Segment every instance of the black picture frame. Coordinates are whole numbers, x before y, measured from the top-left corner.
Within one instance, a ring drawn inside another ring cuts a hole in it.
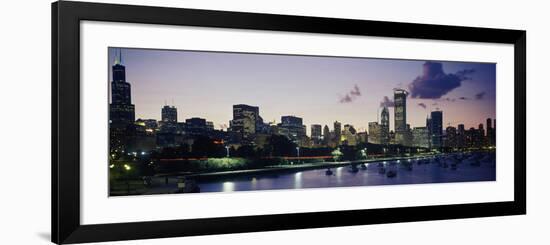
[[[61,244],[201,235],[327,227],[464,218],[526,214],[526,31],[512,30],[374,21],[248,13],[201,10],[62,1],[52,3],[52,204],[52,242]],[[174,25],[296,32],[407,38],[514,44],[514,84],[515,114],[514,145],[515,149],[514,170],[514,201],[500,202],[375,209],[284,214],[160,221],[85,225],[80,225],[80,37],[80,22],[85,20],[170,25]]]

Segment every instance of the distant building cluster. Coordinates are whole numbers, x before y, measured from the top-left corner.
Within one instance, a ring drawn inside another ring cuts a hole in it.
[[[464,124],[458,124],[458,128],[449,125],[444,131],[443,124],[443,111],[440,110],[432,111],[426,120],[426,125],[421,127],[415,127],[411,129],[410,125],[406,123],[407,119],[406,107],[407,91],[400,89],[394,89],[394,118],[395,132],[389,131],[389,115],[387,107],[383,106],[381,114],[381,122],[368,122],[369,136],[369,143],[378,144],[395,144],[412,147],[431,149],[449,148],[456,149],[490,147],[496,145],[496,120],[488,118],[486,122],[486,131],[483,124],[479,124],[478,128],[472,128],[465,130]]]
[[[119,53],[112,67],[111,98],[109,121],[110,137],[110,148],[112,152],[146,152],[156,149],[167,147],[173,147],[186,144],[192,146],[194,141],[201,137],[206,137],[216,144],[222,144],[227,147],[238,148],[245,145],[263,148],[270,144],[270,138],[274,135],[284,136],[299,147],[329,147],[333,148],[343,145],[353,146],[358,144],[399,145],[430,149],[439,149],[443,147],[456,148],[477,148],[495,145],[496,120],[487,119],[485,129],[483,123],[477,128],[465,129],[463,124],[458,124],[457,128],[449,125],[444,131],[443,124],[443,111],[432,111],[427,119],[425,126],[411,128],[407,121],[407,100],[408,92],[401,89],[394,89],[394,131],[390,131],[390,113],[386,106],[381,107],[380,120],[368,123],[368,131],[358,132],[353,125],[345,124],[335,121],[330,129],[329,125],[314,124],[310,125],[310,136],[307,136],[307,128],[301,117],[290,115],[281,116],[280,123],[266,123],[260,115],[260,108],[257,106],[242,104],[233,105],[233,117],[227,129],[215,129],[213,122],[203,118],[193,117],[179,122],[177,108],[171,105],[165,105],[160,109],[161,117],[160,121],[153,119],[135,119],[135,107],[131,101],[131,85],[126,81],[125,67],[122,63],[122,55]]]

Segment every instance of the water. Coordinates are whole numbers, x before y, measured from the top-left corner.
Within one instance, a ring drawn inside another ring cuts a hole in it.
[[[353,172],[351,166],[343,166],[332,169],[333,175],[326,176],[326,169],[305,170],[299,172],[274,175],[258,174],[254,176],[237,178],[229,180],[198,183],[201,192],[225,192],[259,190],[291,189],[308,188],[337,187],[366,186],[404,184],[437,183],[477,181],[494,181],[496,177],[495,159],[494,154],[486,153],[465,154],[463,159],[457,159],[449,156],[432,158],[427,160],[406,160],[368,163],[365,170],[358,166],[358,172]],[[395,177],[387,177],[390,171],[396,173]],[[384,168],[387,173],[381,173],[379,168]]]

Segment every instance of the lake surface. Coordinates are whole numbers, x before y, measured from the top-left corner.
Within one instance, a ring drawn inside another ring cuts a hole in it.
[[[327,176],[327,169],[306,170],[293,173],[275,174],[257,174],[252,176],[212,182],[199,182],[200,192],[223,192],[261,190],[290,189],[333,187],[368,186],[403,184],[438,183],[477,181],[494,181],[496,177],[496,162],[494,153],[473,153],[469,154],[453,154],[430,158],[366,163],[364,168],[359,164],[355,170],[350,166],[344,166],[331,169],[332,174]]]

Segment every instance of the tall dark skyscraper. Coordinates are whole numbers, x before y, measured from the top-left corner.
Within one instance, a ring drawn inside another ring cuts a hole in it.
[[[486,134],[487,140],[487,144],[490,146],[494,146],[496,142],[495,141],[496,139],[495,128],[493,127],[491,118],[487,118],[486,124],[487,128],[486,130],[487,130]],[[496,119],[495,122],[496,124]]]
[[[339,145],[341,140],[342,130],[341,123],[337,121],[335,121],[334,124],[334,141],[336,145]]]
[[[446,147],[455,148],[457,147],[457,131],[455,127],[449,126],[446,129],[446,138],[445,145]]]
[[[380,133],[380,143],[386,145],[389,143],[389,112],[387,108],[388,107],[383,107],[381,114]]]
[[[323,142],[325,145],[329,145],[331,138],[330,130],[328,126],[326,124],[323,129]]]
[[[300,140],[301,138],[306,136],[306,127],[303,123],[303,119],[299,117],[293,116],[282,116],[281,119],[281,124],[279,124],[279,128],[284,129],[284,134],[288,136],[291,140],[296,141]]]
[[[177,121],[177,108],[173,106],[166,105],[162,108],[161,113],[161,118],[162,122],[171,123],[176,123]]]
[[[486,135],[489,135],[492,128],[492,122],[491,118],[487,118],[486,123],[487,130]]]
[[[406,101],[408,94],[408,92],[402,89],[394,89],[394,101],[395,105],[394,112],[394,116],[395,124],[394,122],[395,136],[395,140],[397,144],[407,145],[406,138],[407,140],[407,132],[406,109]]]
[[[135,121],[135,108],[131,101],[131,85],[126,80],[125,71],[125,67],[122,63],[122,52],[120,49],[112,68],[111,97],[111,103],[109,107],[109,119],[111,150],[123,150],[127,144],[127,139],[130,134]]]
[[[250,141],[255,134],[260,131],[260,127],[264,124],[259,114],[259,107],[242,104],[237,105],[233,105],[233,118],[230,122],[231,131],[237,134],[237,135],[241,140]]]
[[[110,113],[110,121],[113,126],[121,126],[126,127],[126,126],[134,123],[135,119],[135,110],[134,106],[131,102],[131,85],[126,81],[125,72],[125,67],[122,63],[122,54],[120,49],[118,55],[112,68],[111,96]]]
[[[441,111],[432,111],[431,114],[430,123],[430,127],[431,125],[430,131],[432,138],[432,144],[431,144],[433,148],[439,148],[442,146],[443,126],[443,112]]]
[[[478,136],[479,146],[483,146],[487,145],[487,140],[488,140],[486,136],[484,127],[483,123],[480,123],[478,126]]]
[[[322,135],[322,126],[319,124],[312,124],[311,127],[311,139],[313,140],[314,144],[319,144],[321,143]]]
[[[480,134],[483,138],[485,135],[485,133],[484,126],[481,122],[478,126],[478,130],[480,131]]]
[[[370,143],[377,144],[381,144],[381,128],[379,123],[377,122],[369,122],[368,125],[368,142]]]
[[[182,130],[178,130],[177,115],[177,108],[173,106],[166,105],[162,107],[161,112],[161,122],[160,133],[165,135],[161,136],[166,138],[166,140],[160,140],[160,142],[164,142],[161,144],[166,144],[166,143],[170,144],[168,145],[176,143],[173,139],[175,133]]]
[[[462,148],[466,147],[466,135],[465,128],[464,124],[460,124],[458,125],[457,134],[457,146],[458,148]]]

